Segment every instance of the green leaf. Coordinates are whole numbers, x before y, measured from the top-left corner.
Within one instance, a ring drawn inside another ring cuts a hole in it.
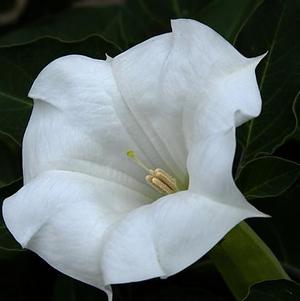
[[[267,280],[290,279],[272,252],[267,246],[244,221],[230,231],[221,242],[216,245],[209,253],[210,257],[222,276],[228,286],[237,300],[243,300],[248,294],[250,287],[256,283]]]
[[[40,71],[49,63],[53,60],[61,56],[71,54],[81,54],[96,58],[105,59],[105,52],[112,56],[120,52],[115,46],[98,37],[91,37],[81,42],[73,43],[64,43],[54,39],[47,38],[39,40],[33,43],[20,46],[9,47],[0,49],[0,67],[1,71],[0,76],[0,130],[2,134],[7,136],[20,145],[32,108],[32,102],[27,96],[29,90],[34,80]]]
[[[300,46],[300,40],[295,38],[298,34],[298,29],[300,25],[300,2],[296,0],[265,0],[264,4],[260,7],[242,31],[238,38],[237,45],[240,50],[248,56],[255,56],[264,53],[268,50],[268,55],[260,64],[258,70],[259,86],[261,91],[263,102],[263,107],[261,115],[257,118],[252,120],[237,130],[240,142],[243,146],[239,165],[242,166],[248,161],[263,154],[271,154],[294,132],[297,125],[297,121],[295,111],[296,102],[299,97],[300,75],[300,62],[299,58]]]
[[[300,184],[296,184],[279,197],[270,198],[267,202],[263,202],[259,199],[251,201],[254,206],[260,210],[270,215],[271,219],[250,219],[251,225],[255,230],[263,239],[267,243],[287,269],[293,274],[298,277],[298,281],[300,282],[300,237],[297,233],[300,228],[300,221],[299,217],[300,211],[300,201],[299,203],[300,188]]]
[[[295,114],[297,119],[297,123],[295,131],[292,136],[291,138],[295,139],[299,144],[300,140],[300,126],[299,122],[300,118],[300,101],[296,101],[298,102],[295,105]],[[299,100],[300,96],[300,91],[299,91],[297,96],[297,100]]]
[[[188,0],[190,1],[182,0],[167,0],[163,1],[157,0],[148,1],[144,0],[128,0],[128,8],[134,13],[137,18],[141,18],[148,21],[150,26],[154,28],[160,28],[166,30],[170,29],[170,20],[177,18],[191,18],[196,19],[197,13],[211,0]]]
[[[193,17],[194,12],[196,12],[209,0],[203,1],[179,1],[173,0],[163,1],[144,1],[130,0],[122,5],[91,7],[77,7],[65,11],[55,15],[52,15],[19,28],[0,37],[0,46],[9,46],[29,43],[41,38],[50,37],[65,42],[77,42],[95,35],[115,45],[119,50],[128,48],[154,35],[162,33],[166,31],[170,31],[170,19],[177,17]]]
[[[97,36],[113,44],[116,48],[120,50],[120,46],[125,47],[132,36],[129,34],[125,36],[124,33],[130,24],[130,19],[126,11],[120,6],[106,6],[104,7],[88,7],[74,8],[55,15],[47,17],[14,31],[8,33],[0,38],[0,45],[7,46],[18,45],[35,41],[40,38],[48,37],[57,39],[63,42],[77,42],[85,39],[91,36]],[[123,22],[124,16],[127,16],[128,22]]]
[[[20,178],[22,173],[21,168],[21,150],[18,144],[16,143],[8,137],[0,134],[0,167],[1,165],[0,172],[0,188],[8,185],[14,181]]]
[[[42,37],[49,37],[59,39],[60,41],[69,42],[79,41],[92,35],[96,35],[125,49],[132,45],[137,43],[154,34],[170,30],[170,19],[183,17],[196,19],[205,23],[211,26],[222,34],[228,39],[232,41],[234,40],[248,19],[264,0],[248,0],[240,1],[236,0],[192,1],[173,0],[163,1],[132,1],[132,0],[123,5],[99,7],[86,7],[74,8],[56,15],[45,18],[2,36],[0,39],[0,45],[18,45],[34,41]]]
[[[251,288],[249,295],[244,301],[296,301],[300,300],[300,285],[292,281],[284,280],[278,280],[274,281],[267,281],[253,285]]]
[[[262,198],[280,195],[282,193],[286,190],[296,181],[300,174],[300,164],[277,157],[260,157],[247,163],[242,170],[237,180],[238,187],[248,199],[255,198]]]
[[[22,187],[23,183],[22,179],[21,178],[12,182],[5,186],[0,189],[0,206],[2,209],[2,203],[4,199],[10,196],[20,189]],[[2,215],[2,210],[0,210],[0,226],[4,225],[4,221]]]
[[[21,247],[16,241],[5,226],[4,225],[0,225],[0,257],[2,251],[22,251],[22,249]]]
[[[154,24],[158,24],[163,29],[167,30],[169,26],[169,20],[175,18],[190,18],[195,19],[208,25],[223,35],[227,40],[234,41],[241,30],[248,20],[264,0],[245,0],[241,1],[237,0],[228,0],[198,1],[171,0],[165,1],[145,1],[139,0],[141,11],[152,20]]]
[[[134,0],[122,5],[109,6],[81,7],[76,7],[34,22],[6,34],[0,37],[0,45],[5,46],[19,45],[32,42],[38,39],[48,37],[57,39],[63,42],[78,42],[92,36],[96,36],[111,43],[119,50],[126,49],[130,46],[140,42],[152,35],[153,20],[144,12],[143,8],[139,5],[138,1]],[[167,28],[169,28],[169,17],[167,20]],[[169,12],[171,8],[167,6]]]
[[[0,260],[4,258],[8,258],[10,256],[14,256],[14,253],[17,252],[23,251],[22,247],[16,241],[9,231],[6,227],[2,216],[2,210],[0,210]],[[20,188],[22,184],[22,180],[18,180],[11,183],[0,189],[0,208],[2,208],[2,203],[4,199],[8,197],[14,193]]]
[[[202,22],[210,26],[220,33],[223,37],[232,42],[234,42],[242,29],[253,14],[263,2],[265,0],[226,0],[228,1],[220,0],[213,0],[215,1],[210,1],[208,5],[197,14],[197,19]]]

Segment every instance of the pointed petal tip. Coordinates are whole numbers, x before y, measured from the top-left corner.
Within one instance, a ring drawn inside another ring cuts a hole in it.
[[[106,61],[107,62],[109,63],[112,62],[113,58],[108,55],[109,54],[105,53]]]
[[[271,218],[272,216],[261,211],[256,208],[255,207],[256,215],[253,217],[264,218]]]
[[[113,301],[113,294],[112,289],[110,285],[106,285],[106,286],[99,288],[102,290],[107,294],[107,300],[109,301]]]
[[[266,57],[268,53],[268,51],[267,51],[261,55],[257,56],[258,57],[248,58],[248,63],[249,61],[250,65],[254,66],[255,69],[259,63],[260,63],[262,59]]]
[[[171,28],[173,33],[177,31],[178,26],[180,26],[179,24],[181,23],[182,19],[171,19],[170,22]]]
[[[258,217],[267,218],[272,218],[272,216],[268,214],[266,214],[261,212],[260,216]]]
[[[260,211],[255,208],[254,209],[254,213],[252,210],[252,214],[247,217],[248,218],[271,218],[271,216]]]

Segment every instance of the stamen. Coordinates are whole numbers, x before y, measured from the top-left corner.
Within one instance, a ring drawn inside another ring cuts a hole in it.
[[[145,178],[146,182],[153,188],[160,193],[165,194],[165,191],[160,188],[160,187],[155,185],[152,181],[153,180],[153,176],[151,175],[147,175]]]
[[[147,175],[145,178],[148,184],[152,187],[157,191],[161,193],[167,194],[171,194],[175,192],[166,184],[159,179],[151,175]]]
[[[175,178],[171,176],[165,171],[163,169],[157,168],[153,170],[147,167],[137,156],[134,151],[130,150],[127,151],[127,156],[135,162],[149,173],[145,178],[146,182],[157,191],[164,194],[171,194],[176,192],[179,190]]]
[[[161,169],[158,168],[154,170],[154,176],[159,179],[167,185],[174,191],[177,191],[177,186],[176,179],[169,175],[168,173]]]

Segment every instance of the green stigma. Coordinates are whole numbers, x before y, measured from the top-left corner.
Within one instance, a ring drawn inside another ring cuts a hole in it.
[[[136,156],[135,152],[132,150],[128,150],[127,152],[127,156],[132,159],[134,159]]]
[[[128,150],[127,153],[127,157],[128,157],[132,160],[138,165],[142,168],[146,170],[148,173],[150,169],[141,161],[133,150]]]

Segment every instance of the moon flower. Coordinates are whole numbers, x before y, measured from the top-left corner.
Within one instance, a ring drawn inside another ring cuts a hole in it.
[[[113,58],[98,60],[78,55],[61,57],[45,67],[34,82],[29,94],[34,101],[33,111],[23,140],[24,187],[4,201],[3,212],[6,225],[21,245],[35,252],[55,268],[70,276],[106,291],[111,301],[110,285],[173,275],[195,262],[212,248],[231,229],[245,218],[266,216],[247,202],[233,181],[232,166],[236,146],[235,127],[260,114],[261,99],[255,76],[255,68],[262,57],[246,58],[218,34],[207,26],[193,20],[179,19],[171,22],[172,32],[153,37]]]

